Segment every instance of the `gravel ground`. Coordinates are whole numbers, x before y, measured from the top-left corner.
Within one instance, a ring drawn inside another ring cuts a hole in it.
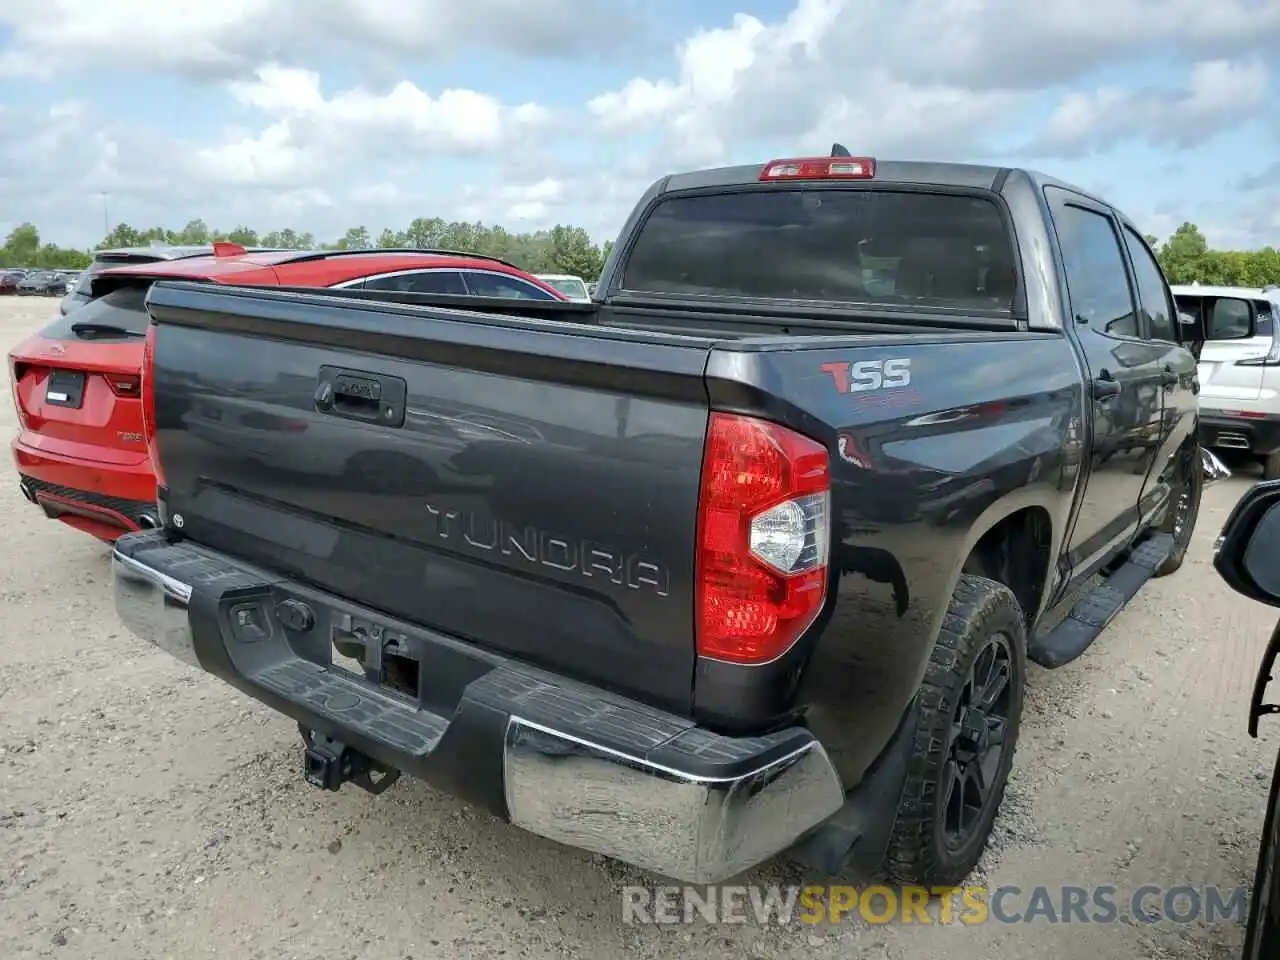
[[[8,628],[0,653],[0,957],[184,958],[378,958],[563,957],[904,958],[974,960],[1052,956],[1058,960],[1220,958],[1238,956],[1241,930],[1233,924],[1052,924],[779,926],[748,924],[664,927],[623,925],[621,887],[646,880],[636,871],[536,839],[407,778],[378,799],[352,789],[324,795],[303,784],[294,725],[229,688],[184,668],[121,630],[112,611],[107,547],[42,517],[20,497],[16,482],[0,486],[4,534],[0,578]],[[1277,737],[1253,742],[1244,728],[1249,689],[1275,614],[1224,589],[1209,566],[1209,547],[1231,505],[1256,477],[1248,473],[1207,490],[1194,549],[1180,574],[1149,585],[1082,660],[1053,674],[1034,668],[1016,770],[993,844],[975,880],[992,885],[1115,885],[1122,897],[1144,883],[1234,886],[1249,882]],[[54,300],[0,300],[0,333],[12,345],[54,311]],[[798,881],[793,869],[774,865],[749,878],[761,882]],[[5,403],[5,427],[15,429],[14,413]]]

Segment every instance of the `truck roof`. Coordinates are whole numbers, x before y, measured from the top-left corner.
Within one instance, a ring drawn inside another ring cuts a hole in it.
[[[1197,284],[1171,284],[1170,289],[1175,296],[1184,295],[1193,295],[1223,297],[1246,297],[1268,299],[1275,299],[1280,290],[1266,290],[1255,287]]]
[[[881,160],[877,157],[874,182],[921,184],[978,189],[993,189],[998,182],[1016,170],[1022,173],[1037,186],[1060,186],[1109,206],[1105,200],[1080,187],[1031,169],[937,161],[911,161]],[[768,161],[755,163],[670,174],[661,183],[660,192],[756,184]]]

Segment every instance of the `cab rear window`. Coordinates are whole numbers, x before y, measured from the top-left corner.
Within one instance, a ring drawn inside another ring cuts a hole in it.
[[[884,189],[772,189],[675,196],[660,201],[642,224],[624,269],[622,289],[644,293],[779,300],[825,301],[958,309],[967,311],[1008,314],[1013,311],[1016,283],[1014,249],[1002,212],[993,199],[979,196]]]

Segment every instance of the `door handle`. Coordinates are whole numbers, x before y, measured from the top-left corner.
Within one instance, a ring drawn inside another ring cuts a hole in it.
[[[1091,381],[1091,391],[1093,399],[1100,401],[1108,400],[1119,396],[1121,391],[1121,385],[1110,372],[1104,369]]]
[[[1178,385],[1181,378],[1177,372],[1170,366],[1165,366],[1162,371],[1161,376],[1161,385],[1167,389],[1170,389]]]

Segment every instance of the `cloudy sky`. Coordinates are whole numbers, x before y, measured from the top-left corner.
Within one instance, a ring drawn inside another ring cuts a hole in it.
[[[262,231],[289,226],[331,239],[352,225],[401,227],[416,216],[479,219],[522,230],[562,222],[583,224],[599,239],[612,238],[630,204],[649,181],[668,171],[822,151],[837,139],[856,153],[895,158],[964,160],[1033,166],[1102,193],[1161,238],[1185,218],[1196,221],[1216,246],[1280,245],[1280,0],[1076,0],[1039,4],[1010,0],[121,0],[0,0],[0,232],[30,219],[54,242],[89,246],[102,236],[104,193],[112,222],[179,227],[196,216],[224,230],[241,223]]]

